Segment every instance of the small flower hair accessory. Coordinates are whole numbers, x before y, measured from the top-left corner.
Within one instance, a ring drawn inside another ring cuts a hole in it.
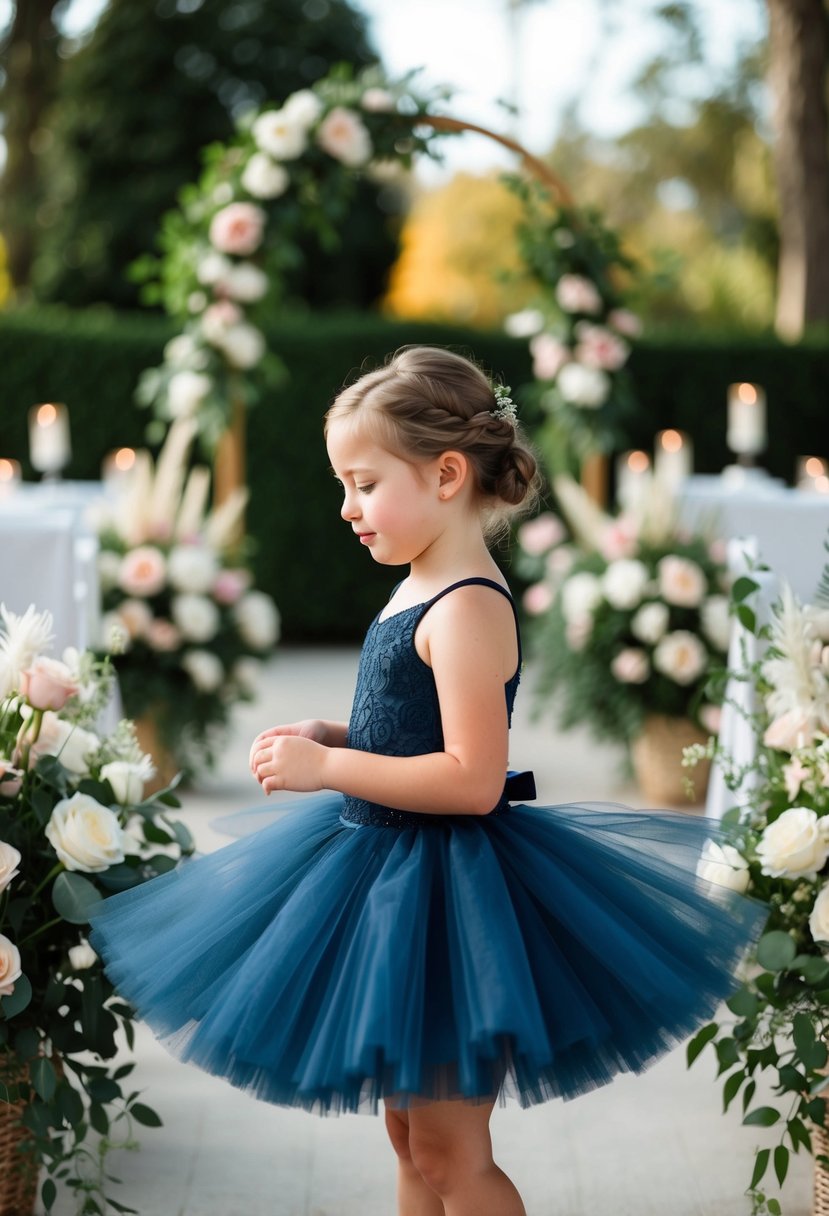
[[[494,418],[506,420],[515,425],[517,418],[517,407],[510,395],[511,387],[496,383],[493,387],[493,392],[496,402],[496,408],[489,412]]]

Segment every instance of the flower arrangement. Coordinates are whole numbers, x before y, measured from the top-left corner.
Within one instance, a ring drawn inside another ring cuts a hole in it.
[[[336,248],[339,224],[354,189],[358,171],[381,180],[410,164],[415,153],[428,150],[434,133],[415,122],[435,98],[447,96],[443,88],[421,97],[412,86],[412,74],[392,83],[375,66],[355,76],[345,64],[309,88],[294,93],[279,107],[270,106],[243,118],[231,143],[208,148],[201,179],[182,193],[180,207],[166,215],[160,237],[161,258],[145,257],[135,267],[136,276],[149,281],[144,293],[147,302],[161,303],[184,329],[166,345],[162,366],[145,371],[138,388],[138,402],[153,408],[157,421],[149,437],[160,440],[164,424],[179,417],[195,417],[206,449],[211,452],[230,422],[233,402],[254,403],[263,384],[278,382],[282,364],[269,352],[257,317],[284,294],[282,272],[296,260],[296,242],[302,230],[316,230],[325,248]]]
[[[208,469],[197,466],[187,472],[187,456],[197,428],[193,419],[179,419],[171,428],[154,470],[148,455],[140,452],[131,479],[112,503],[102,506],[96,521],[100,537],[99,569],[103,593],[102,648],[107,649],[114,630],[119,640],[113,659],[127,716],[135,720],[150,716],[179,768],[190,770],[200,763],[211,765],[233,703],[254,698],[261,662],[270,654],[279,634],[279,616],[271,597],[252,588],[252,574],[235,538],[247,494],[240,490],[218,509],[205,510],[210,481]]]
[[[24,1104],[16,1168],[28,1173],[33,1188],[40,1165],[48,1171],[40,1193],[46,1210],[53,1206],[59,1183],[75,1192],[79,1213],[101,1212],[106,1201],[122,1212],[131,1210],[105,1197],[107,1149],[133,1144],[134,1124],[159,1126],[159,1116],[126,1087],[133,1064],[115,1062],[117,1034],[132,1042],[132,1009],[115,994],[83,933],[93,907],[110,893],[131,887],[174,867],[194,847],[185,825],[168,818],[167,808],[179,805],[170,788],[144,801],[144,783],[153,773],[151,761],[138,747],[131,723],[122,720],[108,736],[99,735],[94,728],[111,695],[114,678],[110,663],[67,649],[61,661],[44,655],[51,638],[51,615],[30,609],[19,617],[0,606],[3,628],[0,638],[0,1118],[11,1119],[12,1103]],[[14,1171],[8,1161],[0,1176],[8,1184]],[[95,1147],[86,1143],[90,1129],[98,1133]]]
[[[529,339],[535,383],[525,395],[537,401],[548,420],[539,438],[551,468],[556,473],[567,471],[569,461],[581,461],[592,452],[608,452],[619,446],[625,435],[625,423],[636,404],[626,367],[633,340],[642,333],[639,318],[623,305],[624,289],[635,271],[634,262],[623,252],[618,236],[604,225],[596,211],[577,212],[570,206],[552,210],[541,189],[519,178],[508,178],[508,183],[524,202],[527,216],[517,231],[522,257],[540,290],[537,306],[509,316],[504,325],[510,336]]]
[[[722,664],[727,653],[730,627],[727,571],[721,542],[679,532],[673,522],[671,505],[655,487],[645,513],[607,516],[587,500],[583,490],[563,476],[553,483],[578,533],[576,544],[567,540],[565,526],[549,512],[519,527],[520,571],[535,580],[525,593],[524,607],[535,619],[535,650],[540,664],[539,691],[544,696],[559,692],[561,725],[566,728],[585,721],[597,736],[629,744],[638,736],[648,713],[684,718],[696,712],[708,727],[714,723],[717,706],[702,701],[712,663]]]
[[[744,626],[764,643],[759,658],[738,674],[755,692],[756,709],[748,715],[758,744],[754,760],[740,764],[713,740],[707,751],[717,758],[737,804],[722,819],[732,830],[731,845],[710,845],[699,872],[769,903],[769,920],[742,986],[727,1003],[734,1020],[708,1023],[689,1043],[686,1057],[691,1065],[710,1041],[717,1055],[726,1109],[740,1094],[744,1125],[778,1129],[778,1144],[757,1150],[749,1190],[753,1212],[780,1213],[780,1201],[766,1196],[763,1180],[771,1164],[780,1187],[786,1179],[791,1151],[815,1151],[809,1129],[826,1127],[827,1066],[829,1055],[829,595],[814,605],[802,605],[785,586],[770,623],[759,628],[751,602],[759,584],[748,575],[736,581],[731,594]],[[774,1098],[750,1110],[760,1072],[771,1072]],[[699,760],[700,748],[693,748],[686,759],[692,764]]]

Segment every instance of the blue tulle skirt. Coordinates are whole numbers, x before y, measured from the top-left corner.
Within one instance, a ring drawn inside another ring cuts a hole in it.
[[[497,817],[423,816],[424,827],[356,825],[341,819],[342,794],[324,793],[298,799],[277,822],[136,888],[107,899],[94,916],[91,939],[115,985],[175,1054],[270,1102],[320,1111],[377,1110],[380,1098],[399,1105],[449,1098],[484,1100],[514,1096],[522,1105],[571,1098],[608,1082],[619,1072],[642,1070],[706,1021],[734,988],[741,958],[763,929],[767,905],[696,876],[697,863],[706,840],[722,838],[717,822],[673,812],[639,812],[610,804],[516,805]]]

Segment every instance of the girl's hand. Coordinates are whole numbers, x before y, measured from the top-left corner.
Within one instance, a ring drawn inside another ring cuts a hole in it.
[[[323,745],[309,738],[296,735],[280,735],[265,741],[253,757],[254,773],[266,794],[279,790],[289,790],[297,792],[313,792],[323,789],[322,772],[327,750]]]
[[[276,726],[263,731],[255,738],[250,751],[249,762],[252,773],[256,774],[254,759],[255,755],[263,750],[272,739],[282,736],[294,736],[309,739],[323,745],[327,745],[327,727],[324,721],[316,719],[311,719],[289,724]]]

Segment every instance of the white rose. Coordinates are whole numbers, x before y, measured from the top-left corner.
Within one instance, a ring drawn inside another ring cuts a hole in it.
[[[233,608],[234,616],[243,640],[248,645],[258,650],[267,650],[275,643],[279,635],[279,613],[272,599],[263,592],[251,591],[244,595]]]
[[[734,846],[726,844],[722,846],[710,839],[696,868],[697,874],[704,879],[744,894],[751,879],[747,861]]]
[[[116,800],[122,805],[132,805],[142,801],[145,782],[155,774],[155,768],[149,756],[145,755],[139,763],[122,760],[112,761],[101,768],[101,778],[109,782]]]
[[[380,113],[391,112],[395,107],[395,100],[393,96],[388,90],[378,87],[367,88],[361,99],[362,108],[369,112]]]
[[[20,978],[22,974],[20,953],[16,946],[6,937],[0,933],[0,997],[13,994],[15,982]]]
[[[667,603],[683,607],[697,607],[702,600],[707,589],[707,583],[704,573],[698,564],[686,558],[671,555],[661,559],[657,566],[659,590],[661,595]]]
[[[203,373],[183,369],[172,376],[168,384],[168,405],[170,416],[174,418],[189,417],[196,413],[213,386],[211,378]]]
[[[697,636],[688,631],[678,630],[670,633],[661,639],[654,650],[653,663],[657,669],[680,685],[690,684],[702,674],[707,664],[707,651]]]
[[[571,362],[564,365],[558,373],[557,385],[562,396],[568,403],[585,408],[597,408],[604,404],[610,394],[611,382],[606,372],[599,369],[586,367],[577,362]]]
[[[829,852],[829,843],[817,815],[813,810],[803,807],[794,807],[785,811],[772,823],[765,828],[757,847],[757,855],[761,862],[762,872],[772,877],[801,877],[814,879],[825,863]]]
[[[279,197],[285,193],[290,183],[289,175],[282,165],[278,164],[263,152],[257,152],[250,157],[241,175],[241,183],[244,189],[255,198],[268,199]]]
[[[239,687],[243,694],[253,697],[257,693],[261,679],[262,663],[253,657],[245,656],[237,660],[232,669],[232,677]]]
[[[191,678],[196,688],[201,692],[210,693],[216,691],[224,681],[225,675],[224,666],[219,658],[214,654],[205,650],[194,649],[185,652],[181,659],[181,666]]]
[[[595,575],[588,572],[579,572],[567,579],[561,589],[562,611],[566,621],[570,622],[590,616],[602,599],[601,580]]]
[[[525,309],[509,315],[504,319],[504,329],[510,336],[518,338],[529,338],[539,333],[544,328],[544,317],[539,309]]]
[[[19,873],[18,867],[21,860],[21,855],[17,849],[7,843],[0,841],[0,893],[9,885]]]
[[[97,954],[86,940],[75,946],[69,948],[68,953],[69,961],[73,970],[78,971],[89,969],[94,965],[98,958]]]
[[[815,900],[812,911],[809,917],[809,927],[813,940],[820,942],[829,942],[829,883],[825,883],[822,887]]]
[[[231,365],[241,370],[246,370],[255,366],[263,357],[266,347],[264,336],[259,329],[249,323],[240,323],[228,327],[214,344],[220,348]]]
[[[228,271],[232,264],[229,258],[215,250],[210,250],[200,259],[196,267],[196,275],[198,280],[202,285],[211,286],[221,280]]]
[[[215,604],[204,596],[192,594],[183,594],[172,598],[172,617],[182,635],[188,640],[203,643],[214,638],[218,630],[220,621],[219,612]]]
[[[62,800],[55,805],[45,831],[47,838],[54,848],[60,860],[68,870],[90,873],[100,872],[124,860],[124,834],[114,812],[86,794],[76,793],[71,798]]]
[[[67,771],[76,776],[88,776],[91,759],[100,747],[100,740],[96,734],[63,720],[55,713],[47,711],[43,716],[38,738],[30,749],[30,764],[42,755],[54,755]]]
[[[242,262],[230,267],[224,275],[218,280],[217,287],[224,295],[244,303],[252,303],[261,299],[265,294],[268,288],[268,277],[260,268],[250,262]]]
[[[622,610],[630,609],[640,602],[645,587],[649,579],[648,570],[642,562],[634,559],[620,559],[609,565],[602,578],[602,589],[605,597],[613,607]]]
[[[729,598],[723,595],[715,595],[707,598],[701,605],[701,621],[703,630],[714,647],[723,652],[727,652],[729,647],[731,628],[731,619],[729,609]]]
[[[252,125],[252,135],[259,149],[279,161],[294,159],[302,155],[307,145],[306,124],[299,121],[283,108],[282,110],[268,110],[259,115]]]
[[[191,336],[187,333],[178,335],[167,343],[164,348],[164,357],[166,362],[175,365],[187,365],[196,356],[197,350],[196,344]],[[217,254],[212,254],[213,258],[222,256]]]
[[[170,582],[177,591],[195,594],[204,594],[210,590],[218,571],[218,563],[216,555],[208,546],[199,544],[184,544],[175,547],[168,556],[168,574]]]
[[[631,631],[638,640],[648,644],[655,645],[665,634],[669,620],[669,608],[663,603],[647,603],[641,606],[631,621]]]
[[[310,89],[302,89],[290,95],[283,104],[283,113],[306,129],[313,125],[319,118],[323,109],[323,104],[317,95]]]
[[[611,663],[611,671],[613,675],[619,682],[624,683],[640,684],[646,681],[650,673],[650,662],[645,652],[638,648],[624,648],[614,658]]]
[[[327,115],[320,125],[317,134],[317,141],[324,151],[347,166],[354,167],[365,164],[372,156],[372,146],[369,134],[360,117],[353,111],[341,106],[336,106]]]

